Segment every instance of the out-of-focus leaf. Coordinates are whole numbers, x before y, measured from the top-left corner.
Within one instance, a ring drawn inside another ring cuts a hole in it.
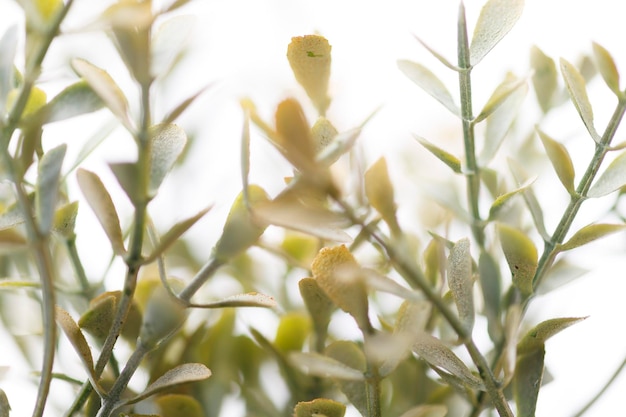
[[[163,119],[163,124],[168,125],[174,122],[197,98],[209,89],[213,85],[207,85],[183,101],[171,110]]]
[[[619,189],[626,184],[626,152],[624,152],[612,161],[600,177],[595,182],[589,190],[586,196],[593,198],[601,197],[609,194]]]
[[[626,225],[620,224],[590,224],[577,231],[568,241],[558,246],[559,251],[567,251],[579,247],[613,233],[621,231],[625,229]]]
[[[526,296],[532,294],[533,290],[533,279],[537,268],[538,260],[537,250],[531,239],[519,230],[507,225],[501,224],[498,227],[499,236],[504,254],[512,274],[513,284]]]
[[[530,64],[534,72],[532,76],[532,81],[537,100],[543,113],[547,113],[551,109],[558,86],[558,75],[555,62],[536,46],[532,46],[530,54]]]
[[[51,123],[67,119],[99,110],[103,108],[105,104],[101,98],[87,82],[81,80],[67,87],[53,98],[43,107],[38,112],[36,117],[41,118],[41,123]]]
[[[273,297],[263,294],[255,292],[250,292],[252,293],[239,294],[223,298],[212,302],[199,304],[193,303],[188,304],[190,307],[199,308],[221,308],[244,307],[256,307],[273,308],[277,306],[275,299]]]
[[[322,289],[314,278],[305,278],[299,281],[299,287],[300,293],[309,312],[312,318],[315,331],[318,337],[324,338],[326,334],[331,315],[335,308],[334,304]]]
[[[136,206],[146,201],[145,192],[140,189],[138,181],[140,177],[137,164],[133,162],[121,162],[119,163],[113,163],[109,164],[109,167],[113,173],[123,190],[132,203]]]
[[[566,318],[559,318],[551,319],[541,322],[525,334],[518,344],[518,354],[528,354],[538,350],[542,350],[545,343],[548,339],[563,330],[573,325],[586,319],[586,317],[570,317]]]
[[[315,150],[309,126],[303,111],[299,103],[294,99],[287,99],[278,104],[276,115],[276,139],[278,148],[292,165],[299,170],[306,173],[311,173],[315,172]]]
[[[456,305],[461,323],[470,335],[473,328],[475,311],[474,310],[472,267],[472,262],[469,239],[465,238],[455,243],[449,254],[448,261],[448,283]]]
[[[560,63],[561,71],[571,98],[581,118],[592,138],[596,142],[600,142],[600,136],[597,132],[594,126],[594,118],[591,104],[588,97],[584,78],[574,65],[573,65],[561,57]]]
[[[9,417],[11,408],[7,397],[5,393],[1,388],[0,391],[0,417]]]
[[[524,0],[489,0],[483,7],[475,27],[470,47],[470,62],[472,66],[477,65],[497,43],[499,43],[513,27],[522,14],[524,4]]]
[[[375,270],[367,268],[362,268],[360,272],[368,287],[373,290],[380,291],[395,295],[404,299],[416,301],[421,300],[423,296],[421,293],[414,291],[399,284],[394,280],[379,273]]]
[[[508,202],[514,197],[520,193],[522,193],[529,189],[534,182],[535,178],[528,180],[518,188],[512,191],[506,193],[498,197],[492,204],[490,208],[488,219],[493,220],[497,219],[498,216],[502,209],[506,207]]]
[[[56,204],[62,165],[65,155],[67,146],[64,144],[52,149],[44,154],[39,163],[35,199],[35,208],[39,231],[46,234],[51,230],[56,209]]]
[[[4,110],[6,107],[6,98],[13,87],[12,82],[14,78],[14,62],[16,50],[18,43],[18,25],[12,25],[5,31],[0,40],[0,109]]]
[[[199,401],[190,395],[178,394],[166,394],[155,399],[155,403],[159,410],[160,416],[175,417],[205,417],[202,407]]]
[[[527,85],[526,79],[519,79],[510,73],[508,73],[504,80],[496,88],[479,114],[474,120],[474,123],[478,123],[485,119],[492,114],[509,98],[516,92],[523,87]]]
[[[541,282],[541,285],[536,290],[536,295],[544,295],[581,277],[590,271],[589,270],[576,265],[572,264],[565,259],[559,259],[550,269],[545,277]]]
[[[381,158],[365,172],[365,193],[370,203],[380,214],[390,228],[395,233],[401,232],[396,217],[396,205],[394,199],[394,189],[389,177],[386,160]]]
[[[324,37],[317,35],[304,35],[306,36],[293,37],[287,51],[287,57],[292,70],[297,81],[304,89],[318,111],[319,115],[324,115],[330,103],[330,99],[328,95],[328,85],[330,76],[331,64],[331,46]]]
[[[342,380],[359,381],[365,380],[362,372],[347,366],[339,361],[331,358],[327,356],[316,353],[308,352],[290,352],[289,358],[293,365],[308,375],[312,375],[327,378],[334,378]]]
[[[564,146],[539,129],[537,128],[537,132],[542,142],[548,156],[561,182],[571,196],[576,194],[574,182],[575,178],[575,169],[568,151]]]
[[[351,368],[364,373],[366,369],[366,359],[364,353],[355,343],[347,341],[336,341],[327,346],[325,352],[327,356],[336,360]],[[362,415],[367,415],[368,406],[366,385],[364,380],[353,381],[345,380],[335,380],[344,394]]]
[[[403,413],[400,417],[445,417],[448,411],[447,407],[444,405],[419,405]]]
[[[78,184],[108,237],[116,254],[121,255],[125,253],[123,238],[119,219],[117,212],[110,196],[99,177],[94,173],[80,168],[77,173]]]
[[[416,140],[430,152],[436,157],[452,169],[455,173],[459,174],[462,172],[461,161],[457,157],[442,149],[430,142],[424,138],[419,136],[415,136]]]
[[[180,15],[168,19],[159,25],[152,37],[151,44],[151,52],[150,73],[153,77],[157,78],[166,74],[169,72],[191,38],[196,21],[195,16],[189,15]]]
[[[432,307],[430,303],[424,300],[416,301],[407,301],[409,300],[403,302],[398,311],[394,328],[395,333],[396,332],[413,334],[415,337],[425,330],[429,319],[430,319]]]
[[[316,161],[323,166],[330,166],[339,159],[339,157],[351,150],[362,130],[362,126],[339,133],[334,137],[332,141],[321,150],[316,157]]]
[[[544,220],[543,211],[531,186],[523,192],[524,199],[529,209],[536,228],[540,235],[545,241],[549,241],[551,237],[546,230]],[[508,163],[511,171],[517,183],[521,184],[529,180],[529,177],[520,163],[512,159],[508,159]]]
[[[213,206],[209,206],[188,219],[183,220],[177,223],[168,230],[165,234],[161,236],[157,245],[146,259],[145,262],[149,263],[160,256],[188,230],[210,210]]]
[[[434,73],[422,65],[417,63],[406,60],[398,60],[398,68],[411,80],[426,92],[438,101],[451,112],[455,115],[460,116],[460,111],[452,96],[443,83]]]
[[[75,159],[65,175],[66,176],[73,172],[76,168],[80,166],[83,161],[111,134],[118,124],[111,120],[98,128],[91,137],[89,137],[81,148]]]
[[[334,141],[338,134],[337,130],[329,120],[323,116],[319,116],[315,123],[311,129],[311,133],[314,144],[316,154],[318,155],[330,144]]]
[[[413,346],[413,351],[421,357],[432,366],[443,370],[460,379],[465,384],[473,389],[485,390],[482,380],[474,375],[468,368],[443,342],[427,333],[423,331],[417,338]]]
[[[420,38],[419,37],[414,35],[414,36],[418,42],[445,66],[455,71],[461,71],[458,67],[454,65],[442,55],[435,50],[427,44]]]
[[[489,334],[493,341],[498,340],[501,332],[502,331],[499,318],[501,313],[501,279],[499,266],[495,259],[487,251],[480,254],[478,265],[479,277],[484,303],[484,312],[488,319],[488,326]]]
[[[620,90],[620,77],[614,60],[610,53],[603,47],[597,43],[593,42],[593,52],[597,66],[606,84],[618,97],[622,97],[624,95]]]
[[[346,407],[345,405],[334,400],[323,398],[319,398],[311,401],[297,403],[294,410],[293,417],[342,417],[345,415]]]
[[[406,332],[380,332],[365,339],[364,348],[368,362],[377,366],[381,377],[386,377],[394,371],[400,363],[410,355],[412,344],[414,340],[414,335]]]
[[[57,209],[55,213],[53,226],[53,230],[63,236],[64,238],[69,239],[73,238],[75,235],[74,231],[76,219],[78,212],[78,200],[64,205]]]
[[[544,362],[545,350],[542,344],[540,349],[532,351],[531,353],[519,356],[517,362],[513,385],[514,396],[517,407],[517,416],[522,417],[535,417],[536,406],[539,392],[542,384],[544,369]]]
[[[187,306],[181,301],[173,297],[166,288],[159,286],[152,291],[144,311],[143,318],[137,343],[148,351],[159,345],[164,340],[180,328],[186,319],[187,313]]]
[[[122,401],[123,406],[136,403],[144,399],[175,386],[186,383],[204,380],[211,376],[211,372],[205,365],[198,363],[187,363],[178,366],[168,371],[147,387],[143,392],[136,396],[127,400]]]
[[[129,30],[135,28],[139,30],[144,30],[150,26],[154,18],[150,3],[130,1],[123,1],[114,4],[109,7],[100,15],[100,19],[98,23],[106,27],[110,27]]]
[[[311,326],[311,321],[309,316],[304,313],[293,311],[295,312],[289,312],[281,317],[276,333],[275,341],[274,343],[277,348],[283,351],[301,351],[304,345],[304,343],[310,332]]]
[[[72,64],[74,69],[89,85],[102,100],[109,109],[123,124],[131,132],[135,129],[129,114],[128,102],[123,92],[107,72],[82,59],[73,59]]]
[[[151,157],[150,174],[149,195],[152,196],[156,195],[157,191],[166,175],[170,172],[179,156],[182,152],[187,142],[187,136],[183,129],[176,125],[172,124],[166,125],[156,125],[151,128]]]

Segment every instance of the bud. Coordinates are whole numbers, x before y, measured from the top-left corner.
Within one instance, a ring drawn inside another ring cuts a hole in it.
[[[27,102],[22,113],[22,119],[33,114],[46,104],[47,100],[47,96],[45,92],[37,87],[33,87],[30,92]],[[20,93],[20,89],[14,89],[9,92],[7,99],[7,110],[11,111],[17,100]]]
[[[330,103],[330,99],[328,95],[328,85],[330,76],[331,54],[331,47],[328,42],[324,37],[317,35],[307,35],[300,37],[293,37],[291,42],[288,47],[287,56],[291,67],[296,79],[304,89],[318,111],[320,115],[324,115]]]

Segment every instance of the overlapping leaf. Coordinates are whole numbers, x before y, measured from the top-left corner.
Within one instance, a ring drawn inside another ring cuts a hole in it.
[[[498,44],[513,27],[520,17],[522,13],[524,5],[524,0],[489,0],[483,7],[475,27],[470,47],[470,62],[472,66],[477,65],[489,52],[494,47]]]
[[[612,161],[600,177],[595,182],[589,190],[586,196],[593,198],[601,197],[609,194],[619,189],[626,184],[626,152],[624,152]]]
[[[532,46],[530,56],[530,63],[533,70],[532,81],[537,100],[543,112],[546,113],[551,109],[558,86],[558,74],[554,60],[547,56],[542,50],[535,46]]]
[[[472,260],[470,252],[470,248],[469,239],[465,238],[455,243],[451,250],[448,259],[448,283],[456,305],[460,319],[466,331],[470,334],[473,328],[474,322],[474,306],[473,291],[472,268]]]
[[[56,209],[56,205],[58,196],[59,183],[61,175],[61,169],[67,146],[63,144],[44,154],[39,163],[35,199],[35,208],[39,231],[43,233],[47,233],[51,230]]]
[[[533,279],[537,268],[538,260],[537,250],[531,239],[519,230],[507,225],[502,224],[497,227],[503,251],[511,272],[514,285],[519,288],[522,293],[526,295],[532,294],[533,290]]]
[[[575,195],[576,193],[574,181],[575,181],[575,169],[568,151],[564,146],[539,129],[536,130],[542,142],[548,156],[556,172],[559,179],[570,195]]]
[[[419,136],[415,135],[415,139],[430,152],[441,161],[449,167],[456,173],[459,174],[462,172],[462,168],[460,159],[448,152],[440,148],[436,145],[430,142],[424,138]]]
[[[587,94],[586,83],[583,77],[576,67],[564,59],[562,57],[560,61],[561,71],[566,85],[572,101],[574,104],[581,118],[593,140],[599,143],[600,139],[600,136],[596,130],[594,124],[594,119],[592,107]]]
[[[618,97],[622,97],[624,95],[620,90],[620,77],[614,60],[610,53],[603,47],[597,43],[592,43],[595,60],[598,68],[606,84]]]

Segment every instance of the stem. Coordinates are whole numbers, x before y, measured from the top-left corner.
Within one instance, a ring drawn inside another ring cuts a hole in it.
[[[68,252],[72,266],[75,272],[81,288],[83,294],[88,301],[92,299],[96,294],[96,289],[91,286],[87,277],[82,263],[79,256],[76,244],[76,240],[73,236],[65,241]]]
[[[215,272],[224,262],[214,257],[212,257],[201,269],[194,277],[188,285],[182,290],[178,296],[179,299],[188,304],[190,300],[199,289]]]

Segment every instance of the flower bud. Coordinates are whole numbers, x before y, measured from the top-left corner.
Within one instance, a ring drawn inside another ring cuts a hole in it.
[[[328,86],[330,75],[331,53],[331,47],[328,42],[324,37],[317,35],[308,35],[300,37],[293,37],[291,42],[288,47],[287,56],[291,67],[296,79],[305,90],[307,94],[317,109],[320,115],[324,115],[330,103],[330,99],[328,95]]]

